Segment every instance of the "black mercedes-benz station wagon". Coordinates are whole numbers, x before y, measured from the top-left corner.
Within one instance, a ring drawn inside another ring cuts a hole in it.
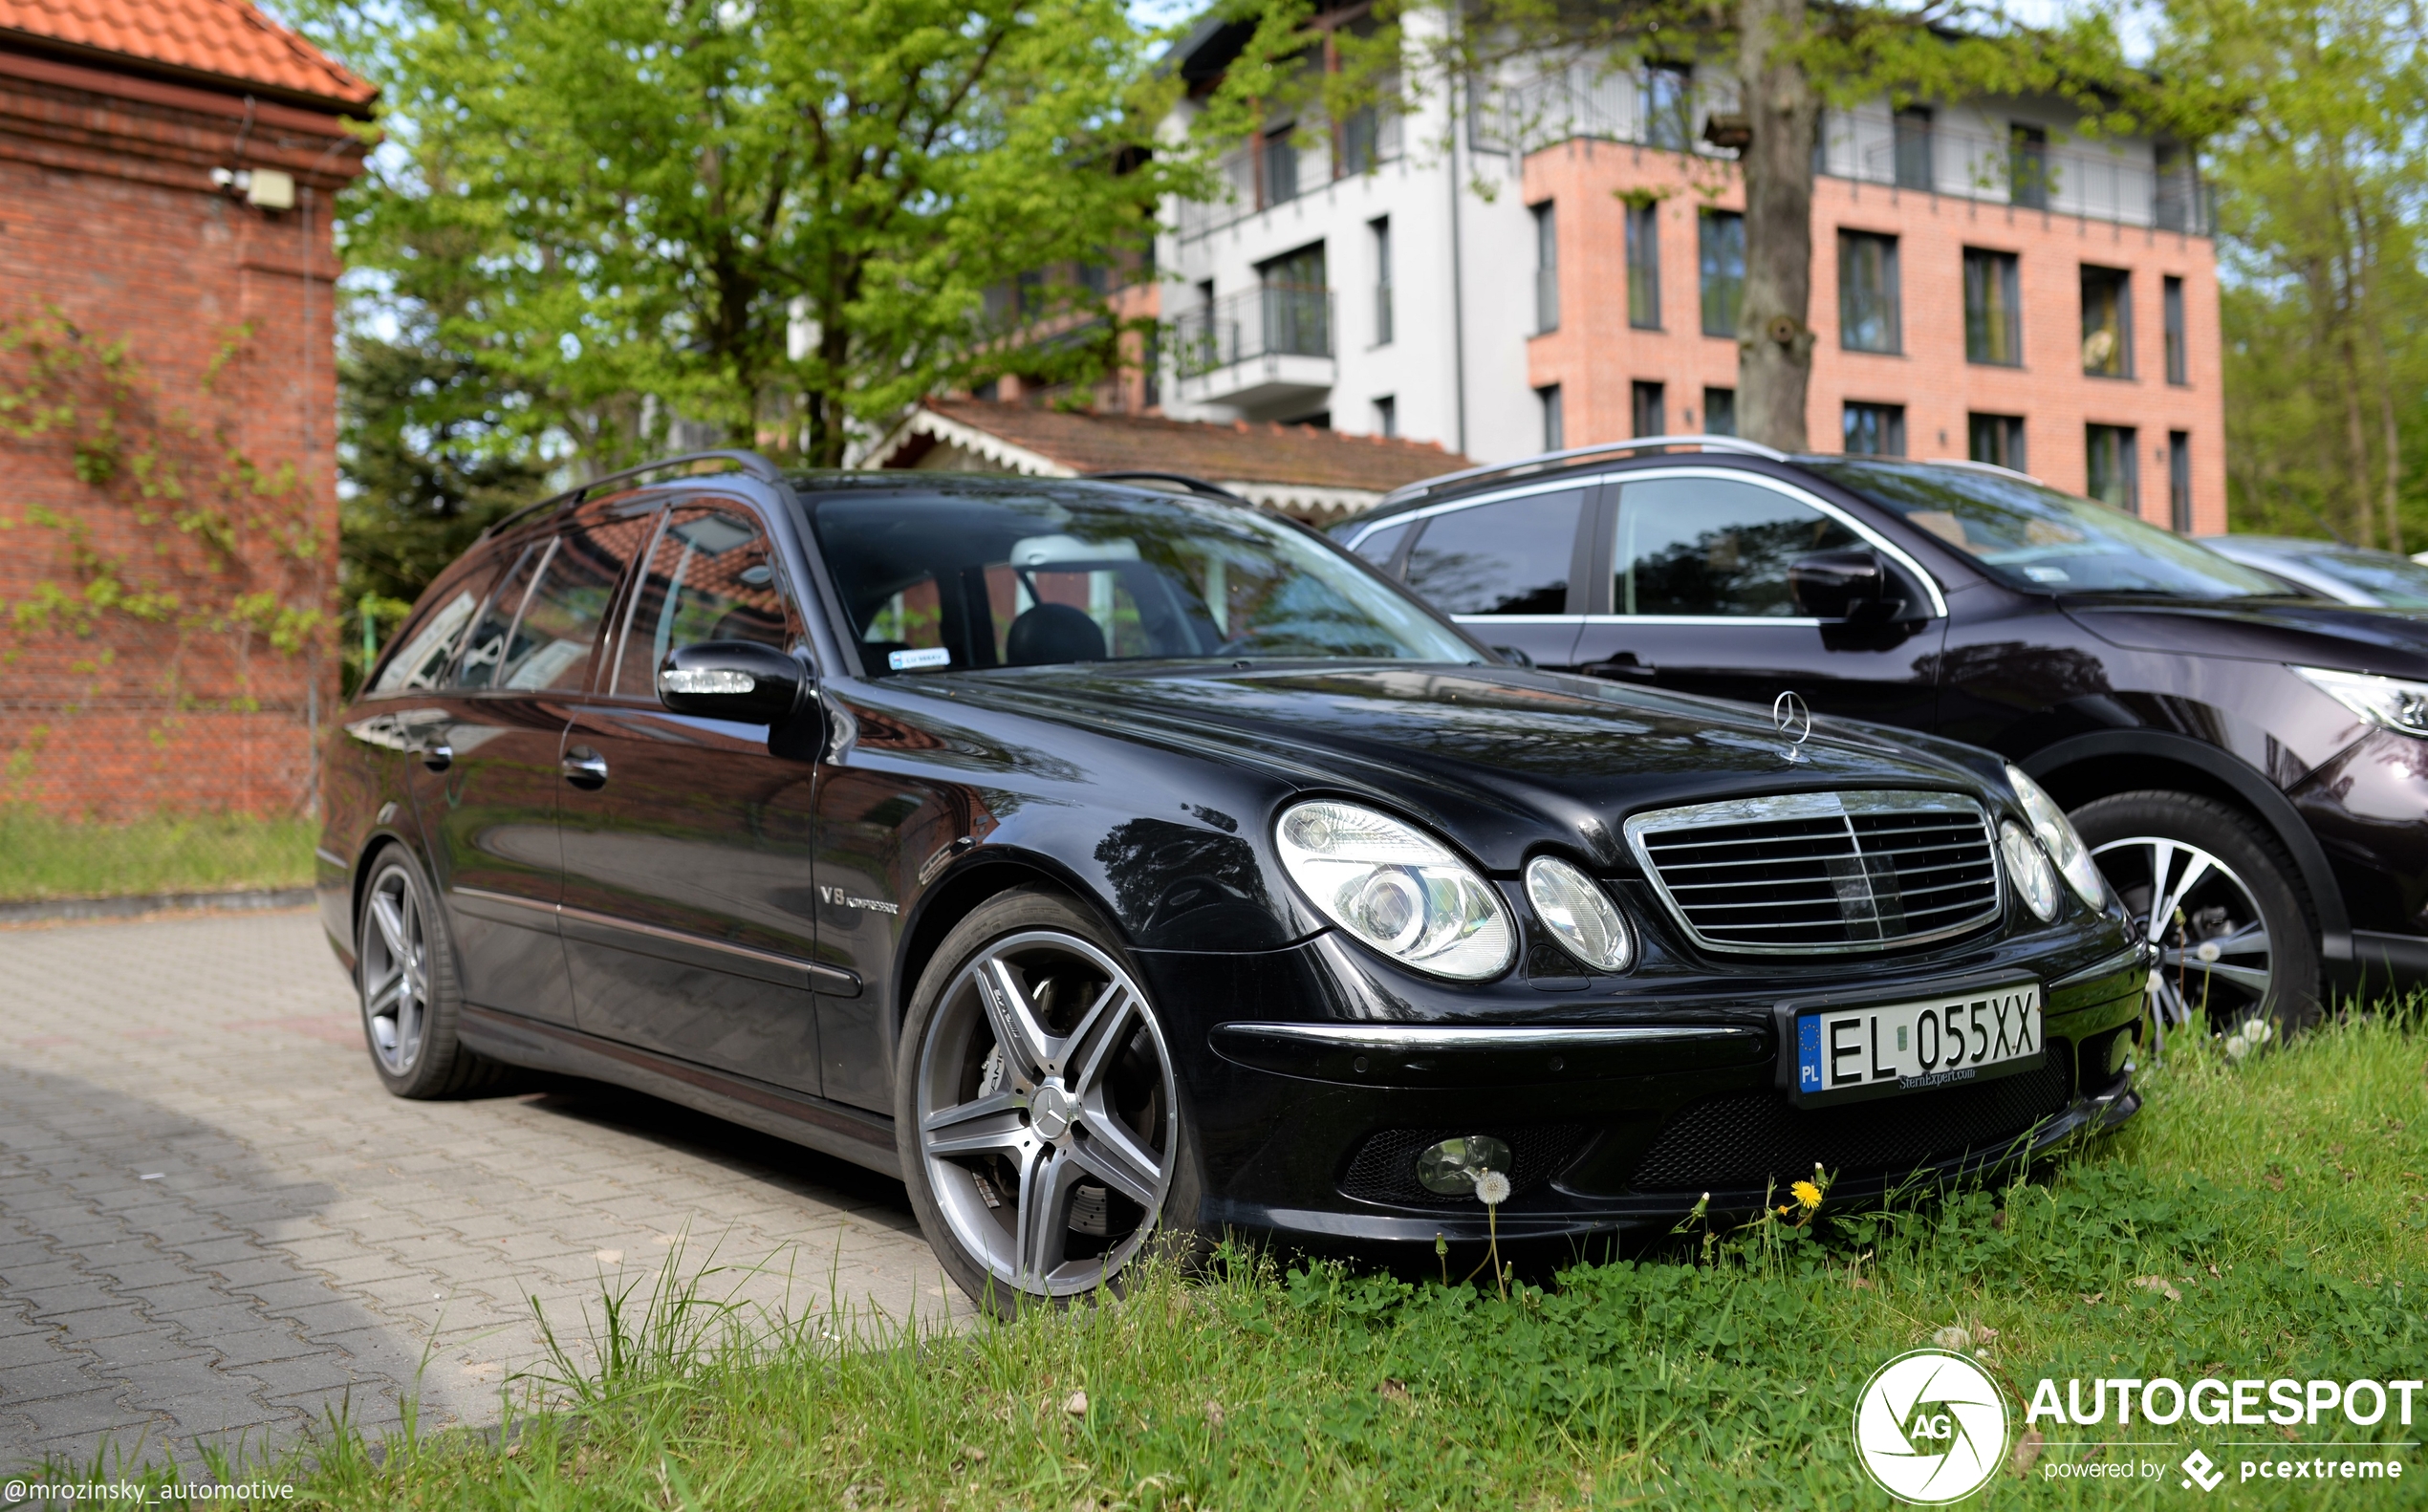
[[[444,573],[414,609],[330,744],[319,889],[329,935],[358,980],[371,1059],[400,1096],[459,1093],[521,1066],[624,1084],[900,1177],[949,1274],[993,1303],[1080,1294],[1112,1279],[1156,1236],[1239,1232],[1317,1246],[1481,1240],[1490,1193],[1503,1240],[1664,1230],[1700,1199],[1740,1213],[1820,1165],[1846,1195],[2003,1163],[2129,1115],[2146,955],[2064,814],[2030,779],[1992,755],[1941,740],[1518,667],[1329,540],[1229,500],[1125,485],[917,473],[785,475],[755,455],[717,454],[591,485],[510,518]]]
[[[2328,602],[2116,509],[1987,464],[1851,456],[1790,456],[1731,438],[1676,436],[1579,449],[1412,485],[1333,533],[1488,642],[1517,647],[1538,663],[1625,685],[1725,697],[1764,705],[1791,687],[1816,710],[1966,741],[2011,759],[2066,807],[2108,878],[2164,955],[2152,983],[2158,1026],[2200,1014],[2217,1029],[2262,1018],[2298,1027],[2331,995],[2428,980],[2428,615]]]

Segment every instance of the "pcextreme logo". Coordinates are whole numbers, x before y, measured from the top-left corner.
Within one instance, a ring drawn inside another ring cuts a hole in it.
[[[1854,1434],[1859,1459],[1875,1483],[1895,1499],[1916,1505],[1943,1505],[1965,1498],[1985,1484],[2005,1460],[2010,1425],[2006,1400],[1995,1382],[1971,1359],[1946,1350],[1923,1348],[1893,1358],[1870,1378],[1854,1410]]]

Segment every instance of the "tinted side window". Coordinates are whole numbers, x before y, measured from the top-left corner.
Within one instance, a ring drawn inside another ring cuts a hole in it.
[[[1572,552],[1586,492],[1576,489],[1530,495],[1448,511],[1427,520],[1410,556],[1406,577],[1409,587],[1445,612],[1456,615],[1534,615],[1566,613]]]
[[[460,570],[445,574],[425,594],[417,613],[409,617],[401,633],[401,640],[368,691],[375,695],[438,688],[466,632],[500,570],[496,554],[483,549]]]
[[[447,684],[451,689],[477,690],[498,685],[497,672],[509,650],[509,637],[532,582],[553,542],[543,539],[525,544],[499,580],[465,639],[463,653]]]
[[[671,651],[706,640],[740,640],[782,649],[791,642],[791,630],[768,538],[753,517],[740,508],[683,504],[669,511],[639,586],[611,691],[619,697],[655,698],[655,672]]]
[[[1403,523],[1387,527],[1370,532],[1355,547],[1355,553],[1377,567],[1388,571],[1401,543],[1408,533],[1411,525]]]
[[[645,543],[654,521],[654,513],[626,518],[598,520],[568,530],[558,538],[524,607],[497,679],[497,686],[521,690],[580,691],[589,685],[594,648],[623,572]]]
[[[1791,616],[1796,613],[1788,591],[1788,567],[1798,555],[1863,544],[1852,531],[1830,516],[1768,487],[1719,479],[1676,478],[1628,484],[1621,496],[1613,603],[1618,613],[1652,616]]]

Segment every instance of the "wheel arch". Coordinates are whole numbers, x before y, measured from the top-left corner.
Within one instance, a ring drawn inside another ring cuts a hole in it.
[[[350,930],[359,930],[365,891],[379,854],[391,845],[404,851],[415,863],[425,881],[433,875],[425,859],[415,852],[411,839],[392,827],[382,827],[366,833],[357,853],[350,881],[348,920]],[[435,893],[436,884],[432,881],[431,908],[444,908],[444,901]],[[358,956],[358,945],[349,940],[349,957]],[[445,932],[451,949],[455,932],[449,927]],[[458,960],[453,962],[459,973],[463,963]]]
[[[899,947],[890,1000],[885,1005],[885,1041],[890,1055],[898,1052],[900,1031],[921,976],[945,938],[966,917],[996,896],[1026,886],[1041,886],[1076,900],[1102,916],[1117,936],[1126,936],[1110,911],[1077,880],[1041,857],[1023,853],[991,854],[982,851],[948,871],[920,896]]]
[[[2229,804],[2262,824],[2292,857],[2321,931],[2321,957],[2327,961],[2350,960],[2352,948],[2348,911],[2325,852],[2289,800],[2257,768],[2217,746],[2188,737],[2158,731],[2112,729],[2060,740],[2018,763],[2068,810],[2114,793],[2167,787]]]

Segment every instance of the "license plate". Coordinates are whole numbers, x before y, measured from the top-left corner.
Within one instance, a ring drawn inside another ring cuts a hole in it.
[[[1797,1102],[1810,1105],[1858,1099],[1992,1078],[2033,1069],[2043,1058],[2042,989],[2036,981],[1889,1004],[1800,1011],[1795,1020],[1795,1091]]]

